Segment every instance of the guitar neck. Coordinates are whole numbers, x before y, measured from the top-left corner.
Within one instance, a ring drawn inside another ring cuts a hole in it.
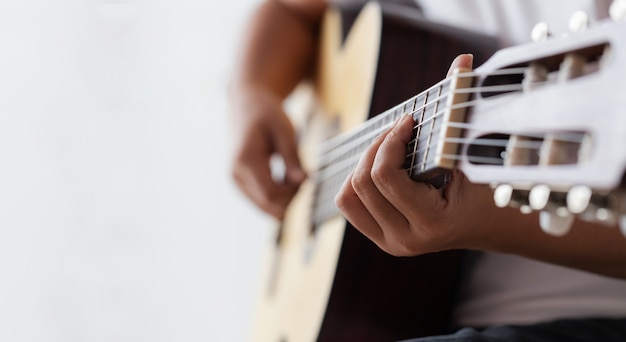
[[[469,92],[458,91],[471,85],[472,75],[460,73],[467,70],[457,70],[454,74],[422,92],[377,115],[353,130],[336,137],[324,143],[321,147],[318,164],[314,177],[318,191],[315,201],[313,218],[314,224],[321,222],[339,213],[332,203],[343,182],[355,168],[363,152],[371,145],[373,141],[388,129],[404,114],[411,115],[416,123],[414,127],[414,138],[407,146],[405,168],[410,177],[416,180],[425,180],[433,177],[437,170],[453,168],[455,163],[454,155],[458,147],[457,143],[450,142],[451,138],[459,138],[462,130],[449,124],[463,121],[467,107],[466,102]]]

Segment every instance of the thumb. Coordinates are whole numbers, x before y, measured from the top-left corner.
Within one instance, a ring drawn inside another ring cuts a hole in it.
[[[465,69],[470,70],[472,69],[473,59],[473,55],[471,54],[461,54],[454,59],[448,71],[447,76],[449,76],[457,69]]]
[[[273,134],[274,140],[274,146],[278,154],[282,157],[285,168],[285,182],[290,185],[299,185],[306,177],[304,170],[302,168],[298,154],[297,145],[295,137],[295,133],[292,125],[285,116],[285,122],[281,125],[275,125]]]

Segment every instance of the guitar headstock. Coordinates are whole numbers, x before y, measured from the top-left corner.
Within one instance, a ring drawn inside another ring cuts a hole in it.
[[[541,226],[549,233],[560,235],[566,234],[575,217],[612,225],[619,221],[626,235],[626,150],[626,61],[626,0],[616,0],[611,7],[611,19],[592,23],[584,12],[574,12],[569,24],[571,32],[560,35],[551,35],[546,24],[538,24],[532,32],[534,43],[514,47],[501,50],[471,75],[475,78],[470,110],[465,122],[448,124],[465,129],[464,143],[460,148],[458,165],[473,182],[491,184],[494,188],[494,198],[498,206],[514,205],[524,212],[541,211]]]

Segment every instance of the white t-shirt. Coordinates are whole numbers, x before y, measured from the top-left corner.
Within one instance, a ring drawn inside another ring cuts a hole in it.
[[[429,19],[464,28],[489,34],[498,37],[503,46],[513,45],[531,41],[530,34],[535,24],[539,22],[546,22],[554,34],[558,34],[568,32],[568,25],[571,14],[578,10],[585,10],[594,21],[608,16],[608,10],[611,0],[599,0],[595,1],[589,0],[416,0],[423,10],[425,14]]]
[[[482,326],[504,323],[515,324],[524,324],[562,318],[589,317],[626,317],[626,282],[515,256],[490,253],[483,253],[465,282],[454,315],[456,321],[459,325]],[[522,0],[417,0],[429,19],[497,36],[503,46],[529,42],[531,29],[538,22],[546,22],[554,34],[567,33],[570,14],[577,10],[585,10],[592,19],[606,18],[610,1],[570,0]]]

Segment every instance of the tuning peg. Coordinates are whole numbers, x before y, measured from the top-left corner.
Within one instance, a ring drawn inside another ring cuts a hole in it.
[[[543,41],[543,40],[547,39],[550,35],[549,27],[548,27],[547,23],[543,22],[538,22],[533,28],[531,32],[531,37],[532,41],[537,42]]]
[[[571,32],[579,32],[585,30],[589,25],[590,20],[589,15],[584,11],[580,10],[575,12],[571,15],[569,22],[569,28]]]
[[[620,213],[618,196],[614,193],[594,193],[593,190],[586,186],[574,186],[569,191],[566,198],[567,208],[573,214],[579,214],[581,219],[602,223],[608,225],[614,225],[618,219]]]
[[[501,184],[496,187],[494,191],[494,201],[497,207],[502,208],[508,206],[511,202],[513,190],[512,186],[508,184]]]
[[[533,211],[529,204],[529,190],[515,189],[511,184],[501,184],[495,187],[494,196],[494,201],[497,206],[502,208],[508,206],[518,207],[522,213],[527,214]]]
[[[546,233],[555,236],[563,236],[569,232],[574,221],[574,216],[569,213],[565,208],[561,208],[562,210],[558,210],[555,212],[544,211],[540,212],[539,222],[542,230]]]
[[[535,63],[530,63],[524,72],[524,77],[522,83],[523,91],[527,92],[532,90],[544,84],[548,79],[549,71],[547,67],[541,64]]]
[[[592,195],[592,191],[589,187],[585,186],[574,186],[568,192],[566,200],[567,206],[570,212],[577,214],[583,213],[589,206],[591,199]]]
[[[615,224],[616,220],[616,217],[612,210],[605,208],[597,208],[595,212],[595,219],[598,221],[602,223],[609,224]]]
[[[565,55],[565,56],[559,68],[559,72],[557,78],[559,82],[565,82],[572,79],[579,77],[583,75],[585,70],[585,66],[587,62],[585,57],[579,54],[573,53],[569,53]]]
[[[609,9],[609,14],[611,18],[615,21],[619,21],[625,18],[626,16],[626,0],[614,0],[611,5]]]
[[[546,208],[550,199],[550,188],[546,185],[537,185],[532,188],[529,194],[529,204],[532,209],[537,210],[542,210]]]

